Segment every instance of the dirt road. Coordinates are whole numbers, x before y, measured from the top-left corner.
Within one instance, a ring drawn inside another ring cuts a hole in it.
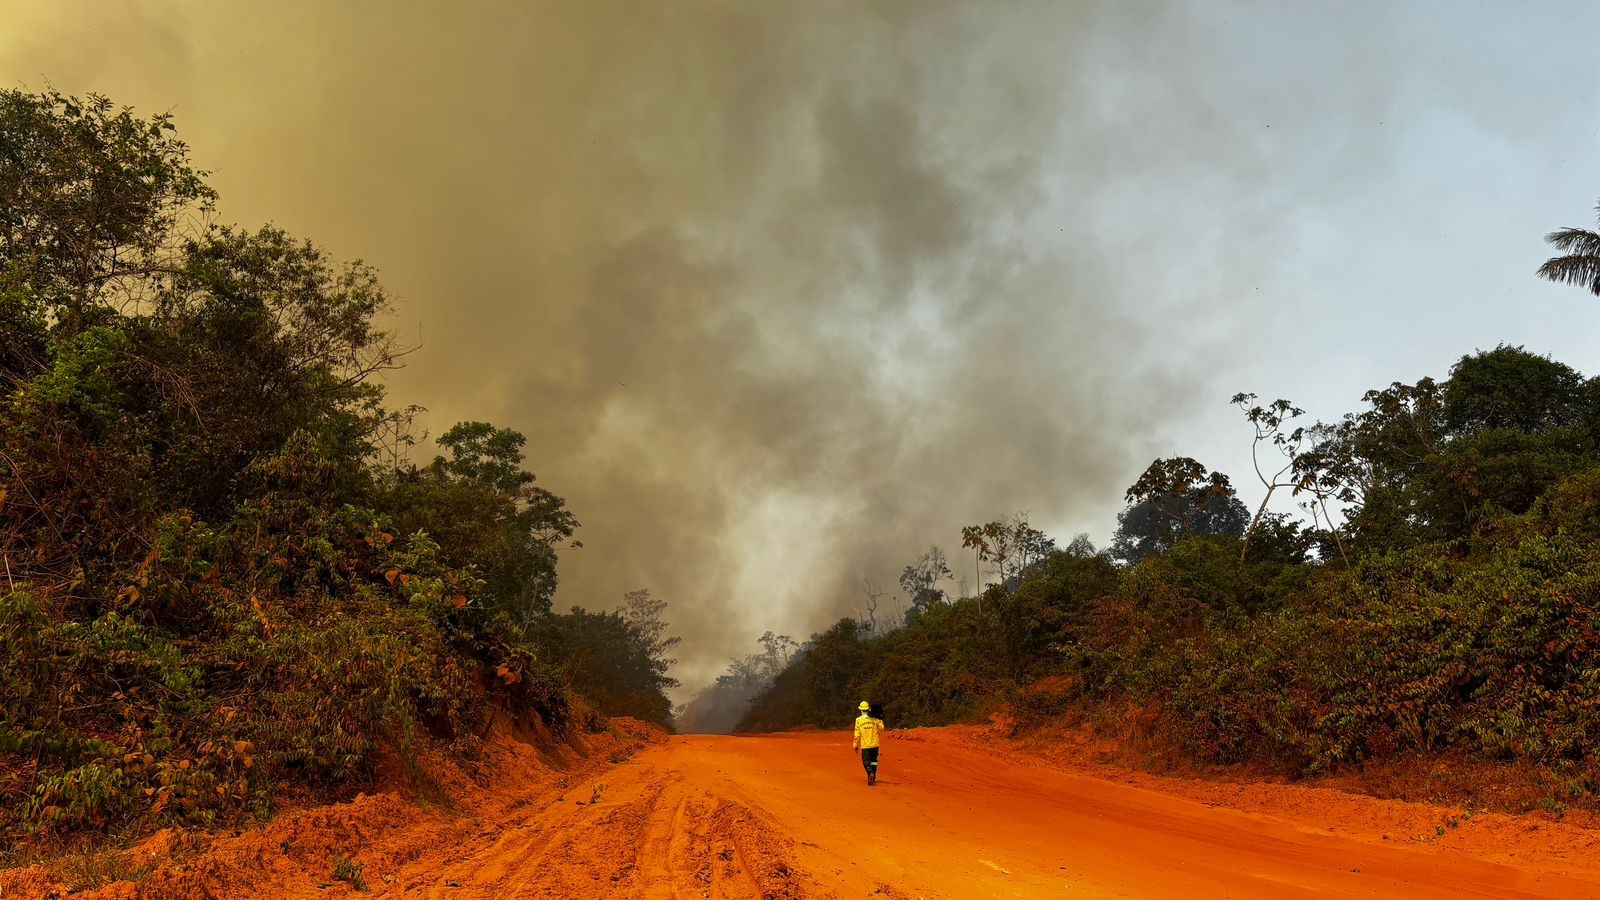
[[[813,733],[760,737],[676,737],[566,794],[549,812],[462,853],[440,873],[418,873],[410,888],[431,897],[489,896],[644,897],[648,898],[866,896],[963,898],[1002,897],[1600,897],[1600,876],[1546,859],[1525,868],[1423,844],[1420,836],[1355,838],[1313,831],[1303,823],[1243,813],[1109,781],[990,756],[973,748],[937,740],[888,741],[879,786],[865,787],[845,734]]]
[[[1600,897],[1600,833],[1534,816],[1481,815],[1286,785],[1224,785],[1111,771],[1121,781],[1043,765],[1035,756],[990,748],[981,730],[956,728],[890,734],[878,786],[867,788],[846,734],[816,732],[762,737],[672,737],[635,723],[561,747],[539,749],[505,734],[496,735],[491,763],[479,776],[441,783],[450,800],[438,803],[387,792],[285,815],[256,831],[210,837],[203,848],[184,850],[185,836],[163,833],[124,855],[126,866],[156,868],[92,894],[98,900],[186,897],[297,898],[352,896],[450,898],[995,898]],[[0,897],[55,896],[47,869],[0,871]],[[357,866],[359,885],[338,874],[340,861]]]

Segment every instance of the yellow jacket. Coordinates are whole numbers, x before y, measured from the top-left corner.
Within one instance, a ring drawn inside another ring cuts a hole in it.
[[[853,747],[858,750],[880,747],[880,737],[885,728],[883,721],[879,719],[873,718],[866,714],[862,714],[855,721]]]

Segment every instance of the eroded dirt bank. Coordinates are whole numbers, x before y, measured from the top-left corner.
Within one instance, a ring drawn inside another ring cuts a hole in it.
[[[1281,785],[1256,786],[1245,799],[1231,786],[1149,779],[1128,783],[1048,766],[1029,756],[987,749],[974,731],[929,729],[890,735],[879,786],[866,788],[845,734],[815,733],[754,737],[675,737],[627,756],[648,737],[618,741],[616,753],[591,754],[563,776],[533,757],[503,757],[495,782],[452,811],[383,795],[280,819],[260,831],[218,841],[198,856],[159,870],[139,883],[106,887],[100,897],[323,897],[351,895],[351,885],[330,878],[330,854],[347,854],[359,864],[371,896],[452,898],[1055,897],[1600,897],[1599,833],[1538,818],[1477,814]]]

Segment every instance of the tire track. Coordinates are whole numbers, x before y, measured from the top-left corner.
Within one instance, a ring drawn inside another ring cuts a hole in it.
[[[602,897],[647,900],[730,900],[816,898],[833,896],[814,887],[792,861],[792,843],[769,822],[746,806],[688,784],[683,771],[635,762],[570,788],[566,796],[467,847],[446,866],[408,881],[404,891],[437,900],[470,897]]]

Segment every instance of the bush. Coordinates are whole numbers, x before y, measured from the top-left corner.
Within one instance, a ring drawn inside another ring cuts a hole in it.
[[[470,754],[490,710],[536,715],[560,733],[570,712],[558,658],[533,641],[555,585],[555,549],[578,525],[559,497],[531,485],[517,432],[466,422],[439,438],[453,456],[419,468],[401,458],[409,413],[390,411],[370,376],[394,363],[394,342],[375,325],[389,300],[370,268],[336,264],[324,251],[274,228],[177,230],[180,221],[208,221],[214,199],[165,116],[145,121],[103,99],[3,91],[0,105],[0,189],[8,226],[0,235],[0,609],[0,844],[80,830],[212,822],[267,814],[280,790],[336,795],[372,781],[388,760],[409,764],[422,740]]]

